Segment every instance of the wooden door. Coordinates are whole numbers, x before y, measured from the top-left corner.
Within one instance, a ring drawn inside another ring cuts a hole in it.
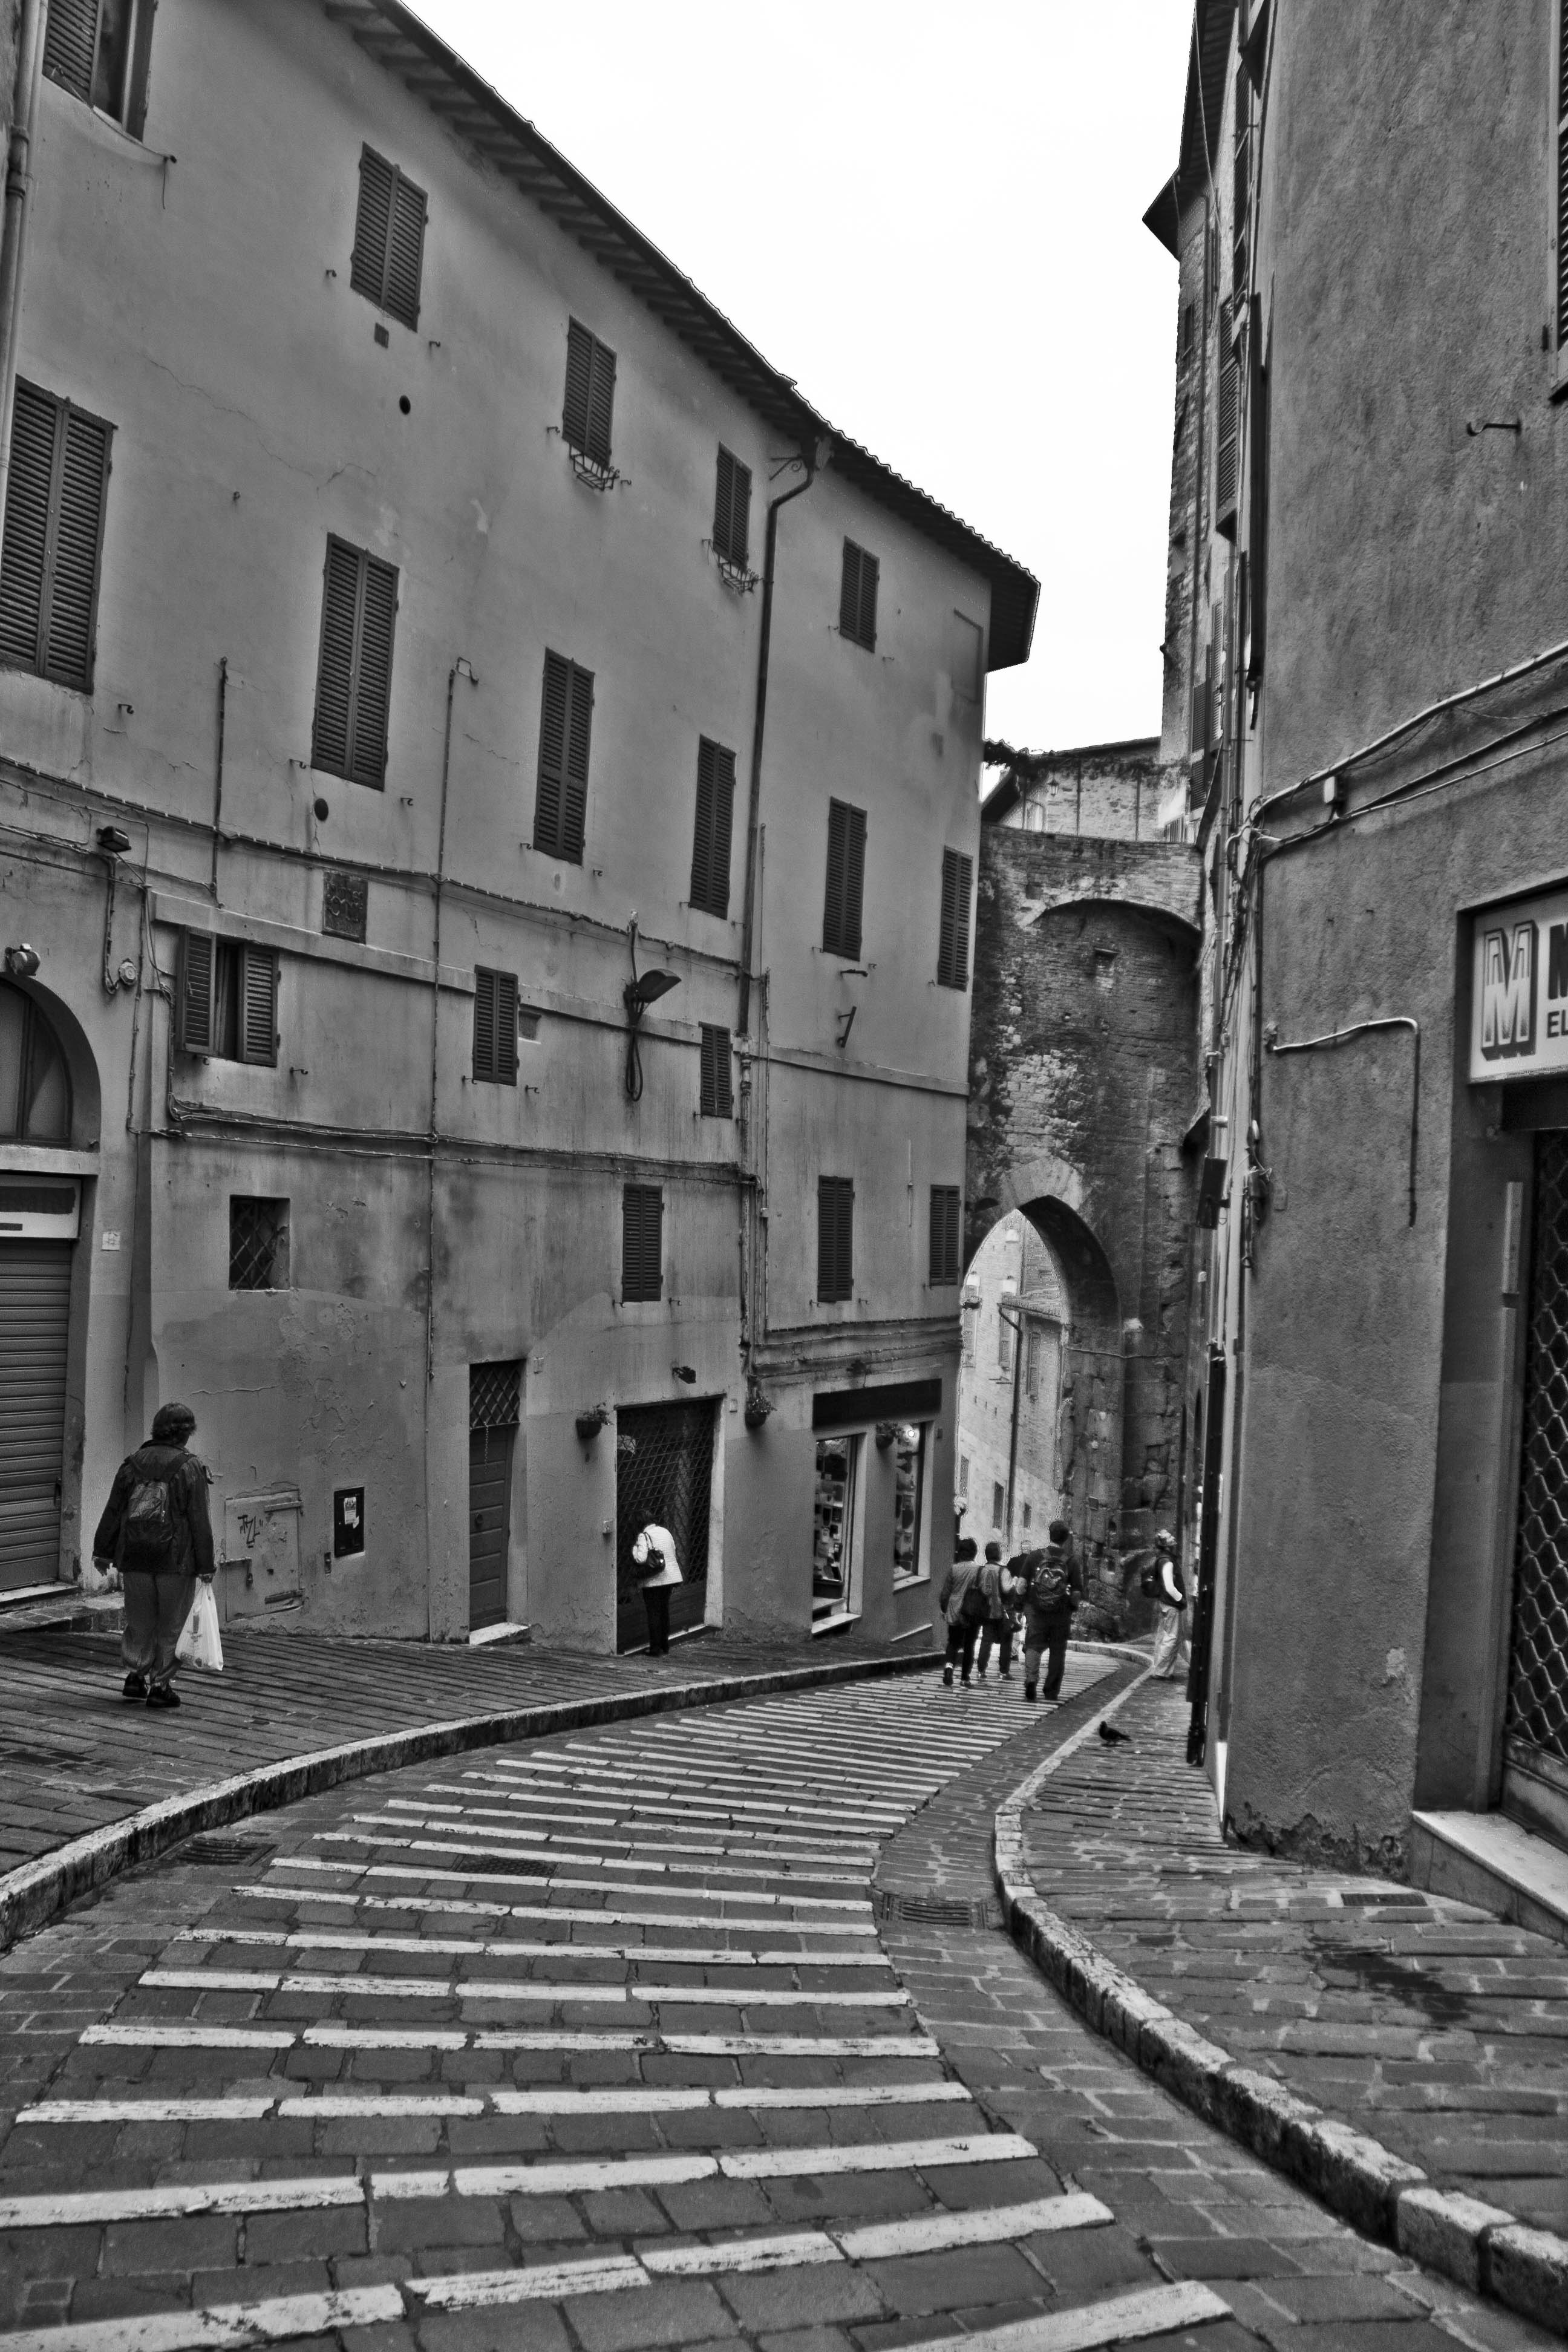
[[[507,1571],[510,1529],[510,1505],[515,1426],[483,1426],[470,1430],[469,1500],[469,1630],[504,1622],[507,1614]]]

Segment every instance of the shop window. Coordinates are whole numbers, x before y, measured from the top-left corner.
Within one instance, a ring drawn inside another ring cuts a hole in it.
[[[47,17],[43,66],[47,77],[78,99],[110,117],[134,138],[140,139],[144,127],[149,62],[155,0],[51,0]]]
[[[812,1608],[813,1625],[858,1613],[858,1482],[862,1437],[855,1433],[817,1439],[814,1515]]]
[[[895,1477],[893,1570],[895,1583],[913,1580],[928,1571],[923,1551],[925,1508],[925,1478],[930,1425],[922,1423],[895,1423],[893,1431]]]
[[[32,1001],[20,991],[0,982],[0,1139],[43,1143],[64,1143],[69,1140],[71,1111],[70,1084],[64,1055],[50,1026]]]
[[[229,1289],[239,1291],[271,1291],[289,1288],[289,1202],[286,1199],[231,1195],[229,1202]]]
[[[278,1058],[277,1005],[279,961],[274,951],[188,929],[182,934],[175,998],[176,1045],[191,1055],[275,1067]]]

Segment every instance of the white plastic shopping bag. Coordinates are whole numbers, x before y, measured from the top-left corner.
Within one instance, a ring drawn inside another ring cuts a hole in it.
[[[196,1596],[177,1643],[177,1656],[184,1662],[216,1673],[223,1670],[223,1654],[217,1608],[211,1582],[199,1582]]]

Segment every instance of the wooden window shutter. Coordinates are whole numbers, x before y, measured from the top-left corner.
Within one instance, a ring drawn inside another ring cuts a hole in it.
[[[517,1078],[517,980],[514,974],[477,967],[476,975],[473,1076],[475,1080],[515,1086]]]
[[[238,1030],[238,1059],[249,1065],[275,1066],[277,1060],[277,958],[273,951],[247,946],[241,950],[240,997]]]
[[[824,951],[856,960],[861,951],[863,885],[866,831],[866,813],[833,799],[829,803],[828,848],[823,940]]]
[[[362,151],[354,243],[351,261],[350,286],[411,328],[418,324],[423,246],[427,204],[425,192],[405,177],[400,169],[365,145]]]
[[[615,353],[595,339],[592,379],[589,398],[585,454],[597,463],[607,467],[611,457],[616,360]]]
[[[1231,343],[1232,306],[1229,300],[1221,302],[1219,330],[1221,361],[1218,382],[1215,490],[1215,528],[1224,535],[1235,537],[1238,484],[1239,369]]]
[[[1568,0],[1559,0],[1557,34],[1558,41],[1556,105],[1556,280],[1557,300],[1556,342],[1559,352],[1568,351]]]
[[[546,653],[542,692],[540,757],[533,845],[536,850],[569,862],[581,863],[584,850],[594,688],[593,674],[552,652]]]
[[[43,67],[46,74],[80,100],[91,103],[98,37],[99,0],[50,0],[47,22]]]
[[[730,891],[735,763],[735,753],[702,737],[699,748],[697,795],[689,900],[693,908],[727,919]]]
[[[877,605],[879,569],[878,559],[862,550],[861,553],[858,627],[858,641],[868,649],[874,649],[877,636]]]
[[[566,442],[599,465],[609,466],[612,442],[616,355],[575,319],[569,321],[566,378],[562,432]]]
[[[312,766],[377,789],[384,788],[387,749],[391,673],[398,573],[395,568],[330,534],[326,559],[317,695],[312,743]]]
[[[397,569],[367,553],[365,559],[350,772],[352,780],[376,789],[384,789],[387,751],[393,643],[397,601]]]
[[[939,938],[938,982],[942,985],[963,990],[967,984],[968,975],[972,860],[966,856],[951,849],[943,849]]]
[[[656,1301],[662,1297],[662,1192],[656,1186],[626,1184],[623,1196],[623,1273],[622,1297],[624,1302]]]
[[[312,766],[329,772],[344,775],[347,768],[353,677],[353,660],[361,570],[358,551],[334,537],[328,537],[316,707],[313,730]]]
[[[18,379],[14,398],[11,469],[7,489],[3,557],[0,561],[0,660],[68,687],[91,690],[96,617],[111,433],[110,425]]]
[[[496,976],[496,1076],[500,1084],[516,1087],[518,1067],[518,984],[516,975],[500,971]]]
[[[194,1054],[210,1054],[214,1046],[216,1022],[216,942],[210,934],[187,929],[182,932],[176,978],[175,1041],[178,1049]]]
[[[875,649],[879,571],[878,559],[846,538],[844,545],[839,625],[840,633],[870,651]]]
[[[731,1034],[727,1027],[704,1024],[700,1031],[700,1115],[727,1119],[733,1116]]]
[[[496,1019],[496,973],[479,967],[476,971],[473,1060],[473,1076],[476,1081],[493,1080],[495,1071]]]
[[[929,1280],[931,1286],[955,1286],[959,1279],[960,1190],[952,1186],[932,1186],[931,1191],[930,1221]]]
[[[1250,362],[1247,526],[1245,669],[1247,684],[1256,686],[1262,677],[1266,655],[1268,561],[1268,494],[1269,432],[1269,378],[1261,360],[1260,337],[1249,337]]]
[[[853,1297],[853,1180],[825,1176],[818,1179],[818,1299],[826,1304],[840,1302]]]
[[[749,515],[752,483],[751,470],[721,445],[718,455],[713,542],[716,551],[736,564],[745,566],[749,552]]]

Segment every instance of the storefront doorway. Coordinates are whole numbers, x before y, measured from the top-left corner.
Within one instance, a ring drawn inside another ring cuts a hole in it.
[[[1536,1134],[1534,1200],[1520,1489],[1510,1636],[1503,1786],[1504,1809],[1568,1843],[1568,1130],[1546,1130]]]
[[[470,1365],[469,1561],[469,1631],[505,1622],[507,1615],[511,1492],[514,1446],[520,1419],[521,1360]]]
[[[0,1176],[0,1592],[53,1581],[58,1577],[72,1265],[80,1188],[72,1178]]]
[[[678,1404],[620,1409],[616,1415],[616,1650],[623,1653],[647,1646],[647,1618],[631,1552],[638,1533],[649,1523],[666,1528],[673,1537],[683,1582],[670,1593],[669,1623],[674,1634],[705,1622],[712,1485],[715,1402],[710,1400]]]

